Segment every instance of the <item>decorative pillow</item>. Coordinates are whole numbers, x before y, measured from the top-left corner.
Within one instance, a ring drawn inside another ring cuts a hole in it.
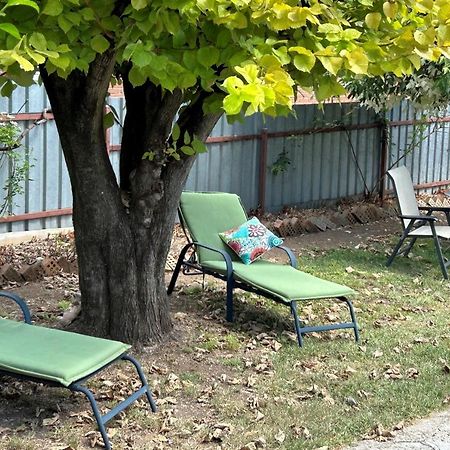
[[[265,253],[271,249],[282,244],[283,240],[275,235],[269,230],[255,217],[254,217],[238,227],[219,233],[220,238],[237,254],[246,265],[250,264]]]

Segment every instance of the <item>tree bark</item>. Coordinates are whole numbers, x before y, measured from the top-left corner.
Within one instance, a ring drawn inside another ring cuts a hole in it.
[[[136,89],[125,81],[127,114],[124,126],[121,161],[121,190],[114,174],[107,152],[103,124],[104,102],[114,64],[114,54],[108,51],[96,57],[87,74],[75,71],[66,80],[41,68],[41,73],[52,107],[71,181],[73,197],[73,219],[79,268],[79,280],[82,299],[82,329],[88,333],[135,343],[153,343],[161,341],[171,329],[171,325],[164,273],[178,203],[182,188],[194,161],[192,157],[168,161],[163,160],[165,145],[170,133],[172,121],[183,100],[180,91],[162,96],[160,89],[150,84]],[[181,125],[201,138],[206,138],[219,116],[204,116],[201,109],[202,101],[192,104],[191,113],[180,117]],[[153,161],[142,159],[143,152],[153,149],[159,156]],[[124,189],[128,197],[127,203],[122,201]]]

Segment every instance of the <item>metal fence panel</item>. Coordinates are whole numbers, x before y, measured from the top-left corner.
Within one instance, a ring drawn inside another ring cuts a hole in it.
[[[392,110],[388,116],[390,123],[390,151],[388,157],[388,167],[396,167],[400,165],[405,165],[411,173],[414,184],[419,185],[424,185],[450,179],[450,124],[448,117],[441,121],[431,123],[425,120],[425,115],[415,112],[411,105],[405,102]],[[392,190],[392,184],[388,180],[388,188]],[[430,191],[436,187],[427,187],[425,191]],[[450,107],[447,112],[447,116],[450,116]]]
[[[365,185],[370,191],[376,183],[378,175],[380,140],[378,128],[363,128],[349,131],[336,131],[297,135],[269,140],[269,159],[268,182],[266,187],[267,209],[273,211],[279,210],[286,205],[292,205],[304,207],[315,207],[335,201],[340,198],[364,194]],[[352,104],[341,105],[331,104],[325,105],[323,111],[312,105],[298,107],[297,121],[289,125],[291,130],[304,130],[314,127],[328,126],[332,124],[357,125],[370,125],[375,123],[375,117]],[[275,175],[271,169],[282,152],[287,154],[291,162],[286,171]],[[359,165],[361,173],[356,169]]]
[[[239,194],[247,208],[257,208],[262,196],[267,210],[276,211],[288,205],[315,207],[336,201],[341,198],[360,196],[367,190],[374,190],[379,176],[381,136],[375,115],[353,104],[327,104],[321,109],[314,105],[295,106],[296,115],[283,118],[264,118],[260,115],[253,116],[242,122],[228,123],[226,118],[221,118],[212,133],[208,151],[197,158],[186,184],[185,189],[200,191],[227,191]],[[70,183],[54,120],[48,121],[31,129],[19,150],[31,163],[28,179],[23,182],[23,193],[16,196],[7,215],[19,215],[37,212],[58,210],[71,207],[72,199]],[[390,144],[388,150],[388,165],[405,163],[412,173],[416,185],[450,179],[450,122],[419,125],[411,123],[418,118],[410,105],[405,103],[390,112]],[[0,98],[0,111],[11,113],[40,113],[50,106],[42,86],[16,89],[11,99]],[[0,232],[69,226],[72,218],[68,215],[44,216],[39,218],[0,223]],[[107,140],[114,171],[118,177],[122,128],[116,124],[108,132]],[[290,163],[285,172],[274,174],[272,168],[281,154],[285,154]],[[123,123],[125,112],[123,98],[111,98],[109,102]],[[11,171],[11,162],[4,161],[0,166],[0,185],[4,184]],[[267,163],[261,168],[260,160],[264,153],[262,129],[268,130]],[[34,118],[19,122],[23,129],[32,127]],[[264,192],[260,192],[260,177],[266,178]],[[345,125],[348,129],[327,130],[331,127]],[[413,152],[407,151],[411,143],[415,143]],[[419,129],[423,135],[417,139]]]

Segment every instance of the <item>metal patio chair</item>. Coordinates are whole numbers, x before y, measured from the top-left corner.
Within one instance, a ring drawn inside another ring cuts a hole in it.
[[[450,239],[450,207],[418,206],[411,177],[408,170],[404,165],[387,172],[393,183],[395,192],[397,198],[403,232],[398,243],[389,257],[386,265],[390,266],[396,256],[402,254],[407,257],[418,238],[429,238],[433,239],[438,260],[444,278],[448,280],[448,273],[447,269],[450,263],[443,255],[440,239]],[[434,212],[444,212],[446,216],[448,225],[442,226],[434,224],[438,219],[431,214]],[[412,239],[405,248],[401,249],[406,239]],[[426,215],[420,213],[420,211],[426,211]]]
[[[152,411],[156,412],[156,406],[142,369],[137,360],[127,354],[130,346],[121,342],[93,337],[65,331],[32,325],[30,312],[24,300],[17,295],[9,292],[0,291],[0,298],[6,298],[15,302],[20,308],[23,315],[24,323],[8,319],[0,318],[0,376],[4,375],[57,387],[62,387],[74,392],[80,392],[87,396],[89,401],[106,449],[111,449],[111,444],[105,427],[106,423],[115,417],[122,411],[138,399],[145,395]],[[140,379],[142,386],[129,396],[120,402],[108,412],[102,415],[93,394],[85,385],[86,381],[107,367],[120,360],[128,361],[134,366]]]
[[[298,270],[296,258],[290,249],[282,246],[277,247],[287,253],[291,265],[279,264],[260,259],[247,266],[237,256],[220,238],[218,233],[240,225],[247,221],[247,216],[239,198],[236,194],[205,192],[206,193],[183,192],[180,203],[179,214],[182,226],[186,228],[194,242],[189,242],[181,251],[167,292],[171,295],[181,269],[185,274],[192,273],[208,274],[226,282],[226,321],[233,321],[233,289],[238,288],[264,296],[289,307],[293,316],[298,344],[301,348],[303,341],[303,335],[307,333],[341,329],[352,329],[357,342],[359,338],[357,321],[352,304],[347,296],[353,294],[353,290],[345,286],[318,278]],[[350,322],[310,326],[301,326],[297,310],[297,302],[322,299],[334,298],[345,303],[348,307],[351,318]],[[190,256],[186,256],[190,250],[195,250]]]

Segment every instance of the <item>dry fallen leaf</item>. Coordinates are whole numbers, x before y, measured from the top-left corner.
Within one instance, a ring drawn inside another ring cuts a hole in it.
[[[411,379],[411,378],[414,379],[418,378],[419,374],[419,373],[418,369],[414,368],[408,368],[406,372],[406,378]]]
[[[53,416],[54,417],[48,418],[43,419],[42,424],[42,426],[52,426],[56,424],[57,421],[58,423],[59,417],[58,413]]]
[[[298,426],[292,425],[294,426],[291,426],[293,432],[296,437],[306,439],[311,439],[312,437],[311,433],[310,432],[307,427],[303,426]]]
[[[379,358],[379,357],[383,356],[383,352],[380,350],[376,350],[373,354],[373,355],[375,358]]]
[[[265,417],[263,413],[262,413],[258,410],[257,409],[256,414],[255,421],[259,421],[263,419]]]
[[[278,443],[282,444],[285,440],[286,436],[284,432],[281,430],[279,430],[277,434],[274,437],[274,438]]]
[[[357,405],[358,404],[356,399],[350,396],[344,399],[345,403],[352,407],[356,407]]]

